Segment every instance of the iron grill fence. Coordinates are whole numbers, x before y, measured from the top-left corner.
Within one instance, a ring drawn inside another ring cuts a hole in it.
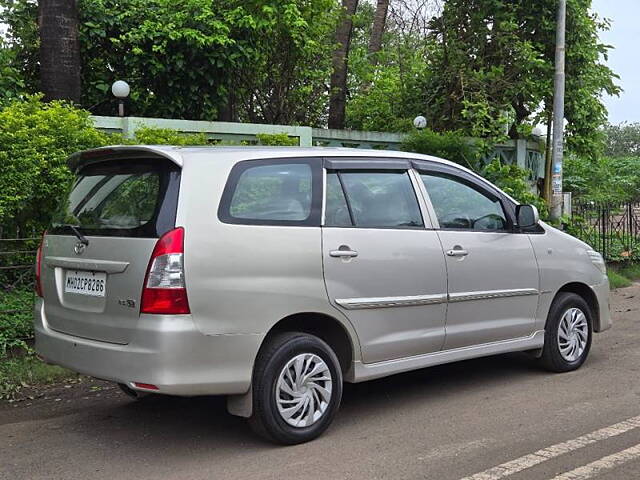
[[[631,202],[619,204],[574,201],[573,205],[571,222],[568,228],[568,232],[586,242],[593,248],[602,254],[606,261],[613,262],[635,260],[640,260],[640,202]]]
[[[33,287],[35,276],[35,270],[34,266],[37,247],[40,241],[40,237],[30,237],[26,238],[0,238],[0,328],[6,327],[9,323],[13,323],[12,317],[31,314],[33,301],[29,302],[24,302],[25,295],[29,295],[32,301],[35,297]],[[15,296],[20,293],[22,301],[17,301]]]

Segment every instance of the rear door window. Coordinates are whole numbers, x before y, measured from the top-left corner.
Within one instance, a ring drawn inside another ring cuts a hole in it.
[[[53,218],[51,233],[71,233],[70,225],[80,229],[84,234],[106,236],[157,237],[175,226],[175,220],[180,173],[179,168],[169,161],[161,159],[154,160],[113,160],[86,166],[80,170],[67,198],[62,202]]]
[[[341,171],[328,173],[327,180],[327,202],[325,222],[327,226],[345,226],[348,219],[350,225],[367,228],[420,228],[424,225],[416,195],[407,171]],[[344,190],[344,197],[339,193]]]

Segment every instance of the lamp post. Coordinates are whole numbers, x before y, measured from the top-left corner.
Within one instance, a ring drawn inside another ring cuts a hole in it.
[[[118,114],[121,118],[125,116],[125,108],[124,101],[129,95],[130,91],[130,87],[126,81],[120,80],[116,80],[112,85],[111,89],[113,94],[118,100]]]

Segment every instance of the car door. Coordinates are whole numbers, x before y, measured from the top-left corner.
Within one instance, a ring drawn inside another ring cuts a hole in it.
[[[427,198],[438,226],[438,232],[445,254],[448,277],[448,308],[447,312],[445,350],[529,336],[533,333],[539,294],[539,279],[537,262],[528,235],[518,232],[514,227],[507,199],[495,188],[473,175],[460,169],[443,165],[437,167],[422,169],[419,173],[427,193]]]
[[[409,164],[405,161],[382,163],[378,162],[334,160],[326,162],[326,200],[324,220],[322,229],[324,274],[327,291],[331,303],[345,314],[354,326],[361,345],[363,361],[369,363],[439,351],[443,345],[446,307],[446,277],[444,256],[436,232],[431,229],[429,219],[423,219],[419,201],[424,208],[424,199],[416,194],[415,188],[420,181],[408,172]]]

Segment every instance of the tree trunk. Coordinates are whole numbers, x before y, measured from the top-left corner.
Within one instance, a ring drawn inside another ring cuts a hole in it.
[[[46,101],[61,99],[79,103],[81,95],[81,80],[80,71],[81,67],[77,4],[76,0],[40,0],[38,9],[40,37],[40,74],[41,88]]]
[[[372,29],[371,35],[368,47],[368,52],[371,63],[375,65],[377,62],[377,54],[380,50],[382,45],[382,40],[385,27],[388,9],[390,0],[378,0],[377,3]]]
[[[330,95],[328,124],[329,128],[344,129],[345,118],[347,79],[347,62],[352,32],[352,17],[355,13],[358,4],[358,0],[342,0],[343,13],[344,17],[336,29],[336,42],[338,45],[333,54],[333,71],[330,81]]]

